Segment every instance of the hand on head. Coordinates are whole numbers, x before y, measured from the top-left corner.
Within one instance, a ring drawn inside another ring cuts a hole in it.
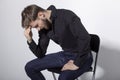
[[[32,38],[33,34],[32,33],[32,29],[30,25],[28,28],[25,28],[24,34],[26,38],[29,43],[32,42]]]

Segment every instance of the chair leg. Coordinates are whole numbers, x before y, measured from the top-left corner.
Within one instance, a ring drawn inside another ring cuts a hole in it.
[[[54,80],[57,80],[54,72],[52,72],[52,73]]]
[[[95,74],[93,72],[92,80],[95,80]]]

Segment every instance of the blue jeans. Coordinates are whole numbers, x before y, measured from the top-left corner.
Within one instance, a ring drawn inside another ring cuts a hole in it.
[[[49,54],[44,57],[40,59],[38,58],[31,61],[26,64],[25,69],[26,73],[31,79],[32,80],[46,80],[42,73],[40,71],[50,68],[62,67],[61,68],[64,66],[65,62],[66,63],[70,60],[75,60],[75,59],[77,55],[77,54],[72,53],[68,52],[61,51],[61,52],[50,54]],[[86,62],[80,69],[76,70],[71,70],[61,71],[59,76],[58,80],[73,80],[75,79],[82,74],[88,70],[91,66],[93,60],[92,58],[92,54],[86,61]]]

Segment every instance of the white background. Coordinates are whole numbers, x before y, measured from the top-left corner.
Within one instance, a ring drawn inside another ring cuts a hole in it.
[[[46,9],[51,4],[56,6],[56,8],[60,8],[69,9],[75,12],[81,19],[83,24],[88,31],[90,33],[97,34],[99,35],[101,39],[101,43],[99,55],[97,72],[96,77],[97,80],[120,80],[120,36],[120,21],[120,1],[118,0],[0,0],[0,80],[30,80],[26,75],[24,69],[25,64],[29,61],[35,58],[36,58],[31,52],[28,47],[26,40],[23,34],[23,30],[21,26],[21,11],[28,5],[32,4],[36,4]],[[61,48],[53,42],[51,41],[49,46],[48,49],[48,53],[55,52],[61,50]],[[51,73],[47,71],[43,71],[44,74],[47,79],[48,80],[53,80]],[[33,30],[34,34],[34,38],[37,43],[38,36],[36,30]]]

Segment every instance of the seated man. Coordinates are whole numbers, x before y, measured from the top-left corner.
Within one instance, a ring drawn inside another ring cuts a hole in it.
[[[81,75],[88,70],[91,66],[93,60],[90,49],[90,36],[83,25],[82,24],[79,17],[76,14],[69,10],[63,9],[56,9],[55,6],[52,5],[47,9],[46,10],[36,5],[28,5],[22,12],[22,27],[25,29],[24,34],[27,40],[27,42],[31,51],[32,51],[37,58],[27,63],[25,67],[26,74],[32,79],[30,80],[45,80],[45,78],[41,72],[40,71],[51,68],[61,68],[60,73],[58,80],[73,80],[77,78],[77,77]],[[50,39],[52,40],[59,45],[60,45],[63,50],[59,52],[52,54],[46,54],[46,52]],[[32,28],[36,28],[38,30],[39,38],[38,44],[36,44],[32,37],[33,36],[32,32]]]

